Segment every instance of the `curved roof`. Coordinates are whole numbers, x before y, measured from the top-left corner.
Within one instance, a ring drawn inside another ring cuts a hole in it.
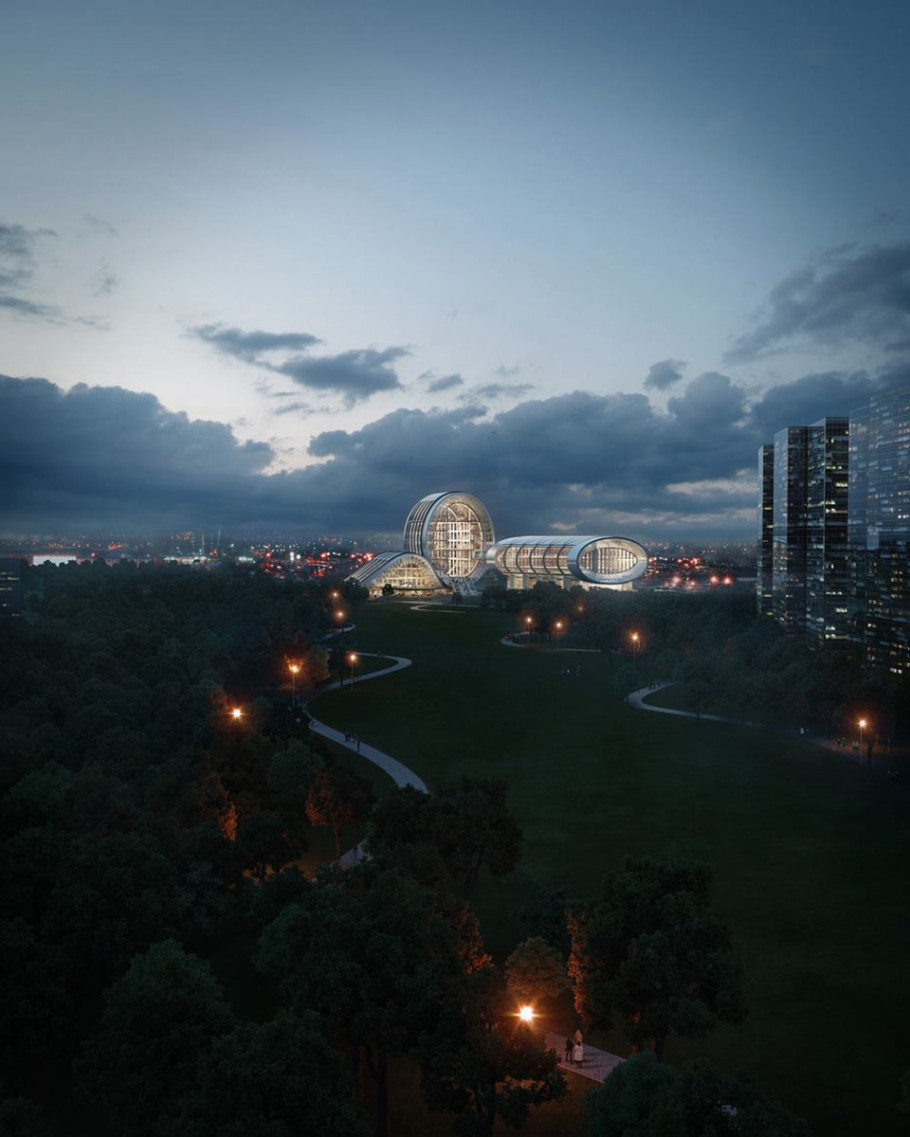
[[[387,573],[409,565],[427,574],[425,585],[434,584],[441,587],[442,583],[437,573],[427,559],[417,554],[407,551],[395,551],[378,554],[354,571],[347,579],[368,588]]]
[[[404,550],[426,557],[438,573],[454,579],[468,578],[482,563],[485,552],[495,539],[491,517],[483,503],[473,495],[458,490],[428,494],[415,504],[406,520],[403,536]]]
[[[540,535],[505,538],[487,550],[486,560],[502,571],[513,574],[572,577],[589,583],[614,585],[628,583],[643,575],[648,565],[647,551],[639,543],[627,538],[617,537]]]

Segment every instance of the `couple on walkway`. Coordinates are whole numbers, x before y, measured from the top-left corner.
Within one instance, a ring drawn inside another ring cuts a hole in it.
[[[583,1037],[580,1030],[577,1030],[572,1037],[566,1037],[565,1042],[565,1063],[580,1066],[583,1062],[584,1058]]]

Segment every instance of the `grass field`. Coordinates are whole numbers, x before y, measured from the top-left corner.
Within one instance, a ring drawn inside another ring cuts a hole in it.
[[[700,1052],[728,1069],[747,1071],[769,1093],[809,1119],[818,1135],[896,1134],[905,1128],[895,1109],[900,1071],[910,1066],[904,1024],[908,1014],[910,917],[903,884],[910,846],[907,791],[805,742],[745,728],[690,721],[632,710],[611,693],[608,656],[520,650],[498,643],[514,627],[506,616],[478,611],[414,611],[400,602],[379,602],[361,609],[350,647],[411,657],[413,668],[321,697],[314,708],[321,720],[354,732],[405,762],[431,784],[463,774],[501,777],[508,783],[510,806],[526,836],[521,864],[509,880],[483,882],[475,902],[490,949],[505,954],[521,935],[515,912],[536,885],[563,886],[580,898],[595,890],[602,875],[629,854],[699,859],[713,866],[715,908],[730,925],[746,971],[747,1022],[693,1043],[670,1043],[667,1058],[675,1062]],[[577,1105],[541,1118],[528,1133],[577,1132]],[[621,1054],[628,1051],[621,1034],[591,1039]],[[581,675],[561,676],[568,664]]]

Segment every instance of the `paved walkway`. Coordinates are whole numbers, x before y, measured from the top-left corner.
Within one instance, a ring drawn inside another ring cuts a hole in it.
[[[648,686],[629,693],[626,697],[626,702],[637,709],[658,713],[679,716],[702,721],[715,722],[758,729],[797,738],[846,757],[862,765],[862,758],[860,753],[839,745],[834,739],[812,734],[801,734],[798,730],[750,720],[688,711],[645,703],[645,699],[668,687],[675,685],[675,680],[664,680],[657,683],[654,687]]]
[[[531,646],[530,642],[523,643],[515,642],[522,637],[527,637],[531,633],[525,632],[518,632],[511,635],[506,636],[501,639],[500,643],[505,646],[517,648],[527,648]],[[548,649],[557,652],[569,652],[601,654],[599,649],[566,648],[558,647]]]
[[[411,785],[422,792],[428,792],[426,785],[421,778],[399,761],[347,732],[340,731],[312,717],[309,728],[315,733],[327,738],[362,756],[385,771],[393,780],[397,786]],[[360,657],[390,658],[395,661],[391,666],[356,677],[354,683],[364,682],[399,671],[412,665],[412,660],[403,657],[378,655],[377,653],[357,652]],[[320,689],[319,694],[352,684],[348,681],[343,684],[335,682]]]
[[[586,1044],[583,1045],[584,1057],[580,1065],[565,1061],[565,1036],[554,1032],[548,1032],[546,1036],[546,1046],[557,1053],[560,1069],[567,1070],[594,1081],[602,1083],[614,1069],[626,1060],[621,1057]]]
[[[427,787],[421,778],[399,761],[361,740],[350,733],[338,730],[310,716],[310,730],[360,755],[386,772],[399,787],[410,785],[421,792],[428,793]],[[355,684],[396,672],[412,665],[412,659],[362,651],[357,653],[360,657],[389,658],[395,661],[391,666],[354,678]],[[343,869],[348,869],[358,864],[367,856],[363,842],[346,851],[336,863]],[[351,684],[335,682],[319,690],[318,695]]]

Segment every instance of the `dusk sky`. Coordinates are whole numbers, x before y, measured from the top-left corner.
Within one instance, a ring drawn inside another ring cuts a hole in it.
[[[0,422],[5,532],[201,526],[289,534],[395,532],[414,500],[433,490],[467,489],[488,503],[500,534],[556,530],[674,539],[755,536],[755,447],[782,426],[849,411],[881,385],[910,378],[910,10],[906,3],[613,3],[295,3],[33,2],[4,8],[0,54]]]

